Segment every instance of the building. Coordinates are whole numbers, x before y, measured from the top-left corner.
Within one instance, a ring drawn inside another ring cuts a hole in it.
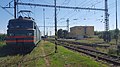
[[[94,34],[94,26],[74,26],[76,27],[71,27],[70,30],[69,37],[77,39],[85,38],[83,37],[87,36],[93,36]]]

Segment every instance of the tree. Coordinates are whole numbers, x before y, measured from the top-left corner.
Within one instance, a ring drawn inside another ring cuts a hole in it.
[[[6,35],[7,34],[0,34],[0,41],[3,41],[5,39]]]
[[[110,42],[111,40],[111,33],[109,31],[105,31],[103,35],[103,38],[105,42]]]
[[[68,31],[66,30],[59,29],[58,32],[58,38],[68,38]]]
[[[64,38],[68,38],[68,31],[67,30],[63,30],[63,36]]]
[[[63,31],[64,30],[60,29],[58,31],[58,38],[63,38]]]
[[[117,40],[119,36],[119,29],[115,29],[114,39],[115,38]]]

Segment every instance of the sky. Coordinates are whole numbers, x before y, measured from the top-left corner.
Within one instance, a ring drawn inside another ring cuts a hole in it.
[[[69,23],[70,27],[77,26],[94,26],[95,31],[103,31],[105,30],[104,17],[104,11],[87,10],[77,9],[69,9],[57,8],[57,25],[60,26],[65,26],[67,25],[66,21],[69,17]],[[39,27],[40,31],[41,30],[43,36],[44,29],[43,27],[44,23],[43,14],[43,9],[45,9],[45,22],[46,26],[54,26],[54,8],[48,7],[29,6],[27,6],[19,5],[18,7],[18,11],[23,10],[29,10],[33,12],[29,15],[35,19],[35,21]],[[92,8],[97,8],[104,9],[104,1],[106,0],[55,0],[57,1],[57,5],[60,6],[69,6],[80,7],[89,8],[87,7]],[[15,17],[11,15],[0,7],[0,33],[7,33],[7,28],[8,22],[9,20],[14,18]],[[115,0],[108,0],[108,4],[109,20],[109,30],[111,30],[115,29],[115,18],[116,20],[115,13]],[[39,4],[55,5],[54,4],[54,0],[19,0],[19,2]],[[119,14],[120,10],[120,0],[118,0],[118,27],[120,30],[120,12]],[[13,0],[0,0],[0,6],[6,6],[10,2]],[[53,36],[54,34],[54,27],[46,27],[46,34],[48,31],[48,35],[50,35],[50,31]],[[13,14],[13,9],[11,8],[10,9],[6,9],[12,14]],[[58,29],[62,29],[66,30],[68,28],[66,27],[58,27]],[[12,1],[11,6],[13,6],[13,2]],[[18,16],[20,15],[19,13]],[[23,16],[25,16],[24,14]]]

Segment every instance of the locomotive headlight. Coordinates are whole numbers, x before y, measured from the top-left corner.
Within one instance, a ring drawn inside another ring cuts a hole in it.
[[[13,33],[9,33],[9,36],[14,36],[14,34]]]
[[[21,26],[16,26],[16,28],[19,28]]]
[[[32,36],[32,33],[28,33],[28,36]]]

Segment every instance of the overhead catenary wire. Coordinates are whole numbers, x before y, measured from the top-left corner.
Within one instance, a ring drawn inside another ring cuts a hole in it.
[[[27,4],[24,3],[21,3],[21,5],[27,5]],[[29,3],[28,5],[34,5],[34,4],[31,4]],[[39,4],[36,4],[36,6],[39,6]],[[50,7],[52,6],[44,5]],[[61,7],[61,6],[57,6],[57,7]],[[68,8],[63,6],[62,7],[67,8]],[[20,4],[20,3],[19,3]],[[53,6],[54,7],[54,6]],[[76,8],[75,9],[76,9]]]
[[[91,6],[94,6],[102,2],[103,1],[97,1]],[[71,18],[75,15],[77,14],[79,13],[77,13],[75,14],[74,14],[68,17]],[[83,2],[85,2],[84,0]],[[100,20],[100,22],[101,22],[101,21]]]
[[[68,5],[69,4],[71,0],[64,0],[62,4],[60,5],[65,5],[63,4]],[[59,11],[57,11],[57,16],[60,12],[60,7],[59,9],[58,7]],[[67,3],[65,3],[66,1]],[[67,1],[68,1],[69,2],[67,2]]]
[[[82,1],[78,6],[82,5],[81,7],[83,6],[86,5],[85,1],[86,2],[86,0]],[[74,11],[72,15],[70,15],[70,17],[67,18],[73,17],[75,15],[79,13],[76,13],[74,14]],[[96,2],[93,6],[95,6],[96,4],[101,3],[102,1]],[[65,16],[62,17],[64,17],[72,13],[70,12],[66,14],[65,14]],[[91,0],[87,1],[88,4]],[[58,21],[60,21],[60,19]],[[82,3],[85,3],[85,4]],[[83,4],[83,5],[82,4]],[[75,11],[76,12],[76,11]]]
[[[90,1],[88,0],[87,0],[88,2]]]
[[[102,2],[104,1],[99,0],[101,1],[97,1],[93,2],[94,1],[87,2],[90,3],[84,6],[89,7],[91,6],[89,5],[93,6],[97,5]]]
[[[64,0],[62,4],[60,5],[66,4],[64,3],[68,0]]]
[[[70,0],[66,3],[64,3],[68,0],[64,0],[62,4],[60,5],[66,4],[66,5],[70,3],[71,0]],[[58,7],[59,11],[57,11],[57,16],[60,12],[60,7],[59,9]]]
[[[11,3],[15,0],[13,0],[9,2],[10,3],[5,6],[11,7],[12,6]]]
[[[0,7],[12,16],[15,16],[13,14],[6,9],[4,8],[0,5]]]
[[[52,4],[46,0],[42,0],[43,1],[40,0],[38,1],[43,2],[41,1],[45,2],[43,3]]]
[[[68,15],[71,14],[71,15],[68,17],[69,19],[77,15],[76,14],[78,14],[78,11],[81,12],[79,10],[77,11],[76,9],[72,14],[71,13],[68,13]],[[96,5],[97,3],[101,3],[101,1],[97,2],[94,5]],[[57,20],[63,22],[63,21],[61,21],[61,19]],[[67,16],[67,14],[65,16]],[[101,23],[102,21],[100,21]],[[73,13],[76,12],[76,13]],[[83,18],[84,21],[84,18]],[[78,21],[81,22],[81,21]],[[77,19],[78,20],[78,18]],[[79,19],[79,20],[81,20]],[[74,23],[72,22],[72,23]],[[87,13],[86,13],[87,14]]]
[[[77,6],[79,6],[84,3],[86,0],[84,0],[80,3],[81,4]],[[70,11],[69,13],[65,14],[65,16],[64,17],[71,13]],[[74,12],[73,11],[73,13],[74,13]]]

